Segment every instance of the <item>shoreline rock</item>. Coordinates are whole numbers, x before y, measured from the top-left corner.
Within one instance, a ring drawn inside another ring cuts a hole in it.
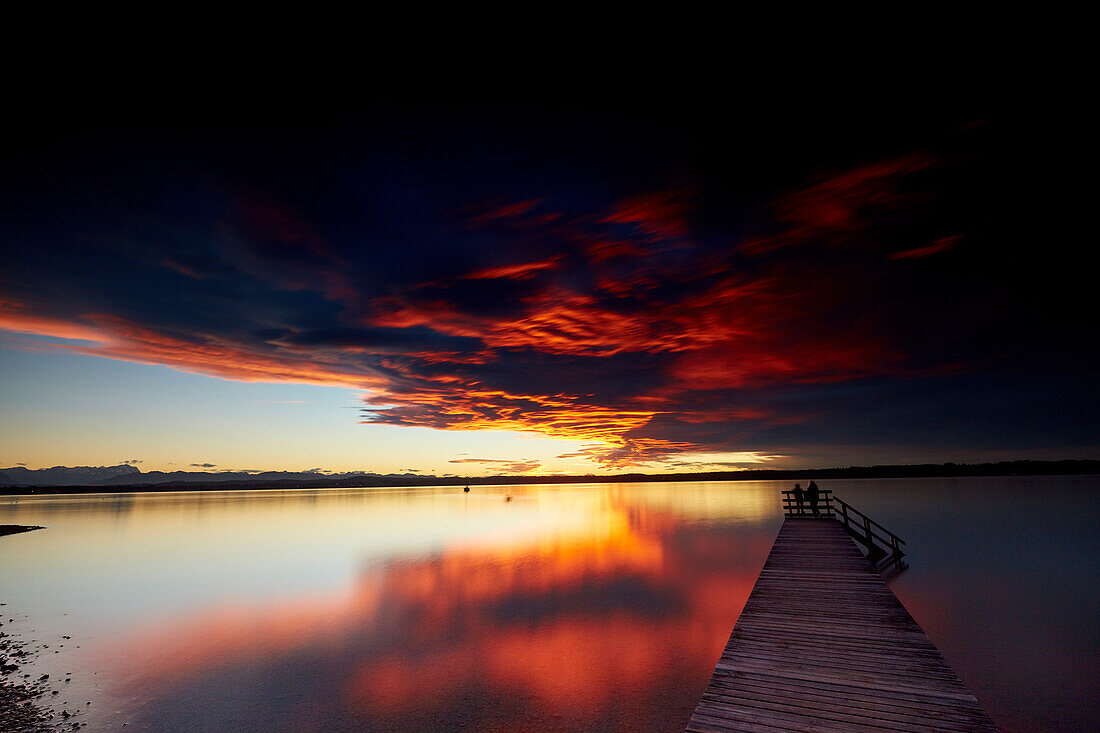
[[[40,652],[38,647],[27,650],[28,643],[0,630],[0,733],[55,733],[80,730],[88,724],[83,721],[73,719],[76,714],[65,710],[59,713],[49,705],[41,702],[42,698],[59,693],[50,688],[50,674],[44,674],[32,680],[27,674],[19,675],[23,662],[36,656]],[[5,624],[0,620],[0,628]],[[49,646],[42,644],[41,649]]]

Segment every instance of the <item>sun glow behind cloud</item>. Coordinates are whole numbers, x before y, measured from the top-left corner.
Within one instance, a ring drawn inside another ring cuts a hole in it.
[[[842,175],[798,192],[774,204],[788,229],[726,249],[702,248],[693,240],[689,219],[694,192],[688,189],[652,192],[619,201],[606,210],[570,216],[538,200],[467,207],[460,222],[467,229],[511,238],[518,252],[556,247],[558,254],[466,271],[404,288],[399,294],[364,299],[344,274],[349,264],[296,214],[250,201],[238,206],[239,235],[255,241],[240,267],[258,268],[281,289],[316,290],[357,316],[359,324],[319,330],[273,329],[257,338],[163,328],[104,313],[73,314],[69,320],[35,315],[30,304],[8,300],[0,308],[0,328],[85,341],[57,343],[54,348],[246,382],[299,383],[363,390],[365,423],[441,430],[527,432],[583,443],[555,457],[611,471],[639,467],[687,470],[707,466],[742,467],[776,459],[758,451],[720,451],[710,443],[653,435],[647,428],[659,414],[684,424],[798,421],[798,415],[776,415],[762,407],[698,403],[696,396],[724,394],[725,402],[754,388],[776,384],[836,382],[890,372],[902,357],[872,330],[848,331],[807,342],[838,293],[799,281],[786,260],[778,266],[752,261],[770,250],[809,245],[817,234],[834,239],[862,229],[867,209],[897,204],[886,182],[928,162],[905,160]],[[483,372],[522,356],[574,360],[588,370],[601,370],[600,359],[635,356],[652,358],[650,386],[609,395],[494,388]],[[557,470],[531,458],[492,457],[480,465],[526,474]],[[501,304],[488,310],[468,295],[485,287]],[[284,268],[273,272],[261,263],[276,251]],[[169,267],[189,279],[207,277],[190,268]]]
[[[995,172],[954,135],[981,135],[982,125],[956,129],[938,144],[872,146],[818,166],[774,157],[793,142],[780,134],[757,155],[723,131],[714,139],[742,167],[709,169],[676,136],[582,117],[569,137],[556,126],[526,119],[529,139],[478,116],[471,125],[390,126],[384,115],[350,132],[294,134],[279,142],[212,136],[134,152],[125,138],[79,155],[44,179],[27,170],[10,250],[0,253],[0,327],[8,347],[150,365],[242,384],[308,385],[339,390],[358,411],[342,409],[341,426],[358,421],[364,450],[387,431],[426,431],[431,461],[403,455],[393,469],[512,468],[521,473],[796,465],[807,447],[866,445],[861,457],[919,441],[924,455],[968,435],[977,417],[956,398],[966,377],[1018,359],[1029,328],[1064,353],[1081,340],[1040,325],[1076,322],[1064,299],[1029,297],[1011,263],[994,257],[983,202],[972,199]],[[485,442],[447,454],[431,446],[456,445],[458,433],[537,437],[559,447],[537,451],[493,450]],[[1003,395],[1027,392],[1001,383],[983,404],[982,426],[1003,426]],[[198,452],[177,462],[243,466],[241,462]],[[28,374],[23,390],[45,395],[53,388]],[[291,407],[298,396],[281,394],[264,398]],[[484,463],[448,464],[463,453]],[[302,457],[300,468],[329,464]]]

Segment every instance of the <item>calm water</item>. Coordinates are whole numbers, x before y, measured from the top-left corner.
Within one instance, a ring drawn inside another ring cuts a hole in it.
[[[781,525],[778,491],[786,481],[476,487],[468,496],[453,489],[319,490],[0,498],[0,523],[43,524],[49,529],[0,539],[0,586],[4,631],[48,646],[24,672],[52,675],[58,708],[80,709],[93,730],[222,731],[377,730],[683,730]],[[1100,513],[1086,510],[1098,494],[1100,476],[1032,478],[873,480],[820,482],[909,541],[910,568],[890,584],[997,723],[1006,731],[1090,730],[1100,714]]]

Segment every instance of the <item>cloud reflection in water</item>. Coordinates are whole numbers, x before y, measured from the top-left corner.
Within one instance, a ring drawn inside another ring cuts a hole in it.
[[[188,616],[141,627],[116,650],[128,684],[146,701],[139,723],[169,730],[235,729],[240,730],[575,730],[680,729],[687,720],[753,584],[774,535],[773,519],[742,511],[749,524],[732,533],[720,523],[691,524],[658,492],[640,492],[648,501],[614,490],[578,493],[569,507],[573,514],[553,530],[458,541],[440,551],[420,556],[396,556],[365,564],[348,590],[263,604],[213,605]],[[515,506],[562,502],[519,490]]]

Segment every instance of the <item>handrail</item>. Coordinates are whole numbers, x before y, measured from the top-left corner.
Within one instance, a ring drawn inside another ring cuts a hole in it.
[[[784,505],[787,517],[812,515],[814,509],[809,503],[808,498],[800,502],[793,498],[794,490],[781,490],[784,495]],[[832,504],[831,489],[819,489],[818,510],[820,516],[835,517],[835,509]]]
[[[896,539],[900,544],[905,544],[905,541],[892,532],[851,505],[845,502],[838,497],[834,497],[835,500],[843,506],[860,516],[889,535],[892,539]]]
[[[867,547],[873,561],[889,554],[896,564],[905,553],[901,547],[906,542],[876,521],[838,497],[833,496],[830,489],[819,489],[818,512],[814,514],[812,505],[807,511],[808,500],[804,498],[801,502],[795,499],[793,490],[781,490],[786,518],[806,518],[825,517],[843,521],[846,530],[856,539]],[[879,529],[888,536],[879,535],[872,527]],[[836,511],[833,505],[834,499],[841,511]],[[876,539],[883,547],[875,544]]]

